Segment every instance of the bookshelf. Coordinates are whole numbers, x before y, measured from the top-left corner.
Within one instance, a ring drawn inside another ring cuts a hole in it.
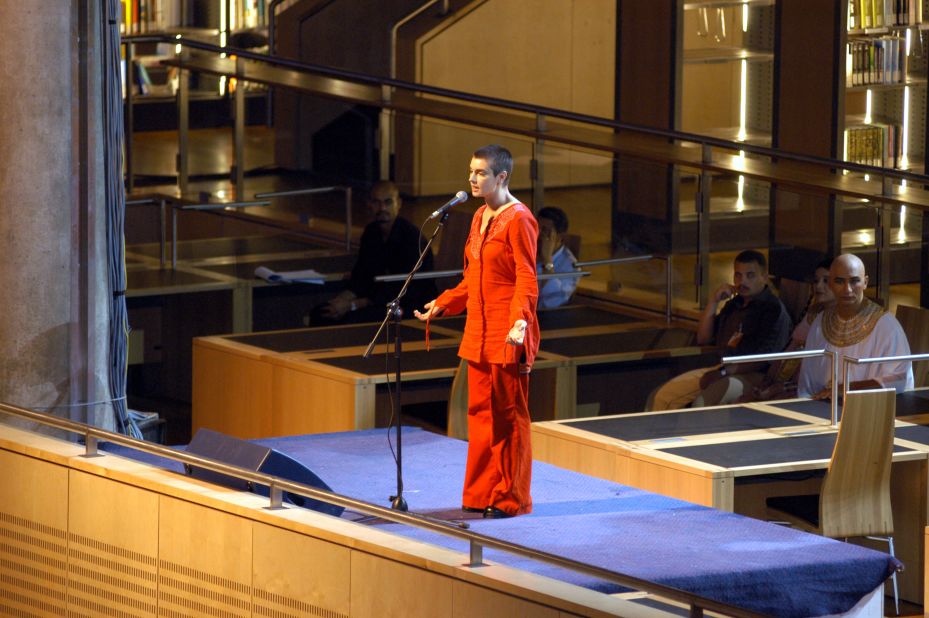
[[[770,146],[772,129],[774,61],[774,18],[776,7],[774,0],[750,0],[746,3],[726,0],[680,0],[681,31],[677,37],[681,51],[679,100],[680,112],[678,127],[684,131],[755,145]],[[709,263],[707,251],[740,250],[747,244],[762,246],[767,243],[770,185],[738,175],[713,175],[707,212],[701,217],[699,199],[699,186],[705,186],[698,177],[681,171],[677,179],[679,185],[674,225],[677,230],[676,250],[686,252],[695,251],[700,254],[699,264]]]
[[[773,59],[773,20],[775,4],[773,0],[751,0],[747,2],[733,2],[729,0],[703,1],[681,0],[682,23],[679,40],[682,50],[679,128],[685,131],[716,136],[763,145],[770,145],[772,106]]]
[[[929,38],[923,22],[924,0],[847,0],[844,89],[845,93],[845,111],[841,150],[844,160],[884,167],[921,172],[925,170],[926,113],[927,103],[926,61]]]
[[[233,33],[240,30],[267,27],[267,12],[269,0],[120,0],[122,13],[121,32],[125,34],[139,34],[172,31],[184,27],[212,27],[224,32]]]
[[[125,35],[150,34],[156,33],[176,35],[210,44],[260,50],[266,49],[267,39],[266,31],[268,0],[120,0],[122,8],[121,32]],[[177,70],[165,68],[160,62],[175,55],[175,45],[163,43],[141,43],[133,47],[133,91],[139,103],[162,103],[175,95],[178,85]],[[205,75],[193,75],[191,85],[194,100],[217,99],[221,98],[237,87],[224,78]],[[263,95],[267,89],[260,84],[249,83],[244,85],[250,94]],[[194,50],[194,57],[200,53]]]

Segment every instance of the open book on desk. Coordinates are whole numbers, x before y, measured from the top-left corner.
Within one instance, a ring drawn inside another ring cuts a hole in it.
[[[271,283],[298,283],[322,285],[325,279],[324,275],[312,269],[296,271],[276,272],[266,267],[262,266],[255,269],[255,276],[263,279]]]

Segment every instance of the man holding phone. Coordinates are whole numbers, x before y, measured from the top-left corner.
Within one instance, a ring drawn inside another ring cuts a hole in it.
[[[723,283],[714,292],[701,317],[697,333],[697,343],[701,345],[715,344],[721,357],[769,353],[783,350],[788,341],[792,324],[785,307],[769,288],[766,259],[759,251],[747,250],[738,254],[734,261],[733,284]],[[733,403],[746,391],[763,379],[767,363],[748,363],[735,365],[716,365],[687,372],[671,379],[653,392],[648,405],[648,410],[663,410]],[[712,389],[715,383],[726,377],[734,378],[743,388]],[[717,311],[723,302],[722,310]]]

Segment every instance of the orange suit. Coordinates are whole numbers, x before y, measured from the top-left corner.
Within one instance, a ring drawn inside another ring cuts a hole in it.
[[[531,471],[530,417],[528,407],[528,374],[539,348],[539,328],[536,316],[538,289],[536,274],[537,221],[525,205],[517,203],[504,209],[490,220],[482,235],[480,227],[485,205],[478,210],[473,219],[464,254],[464,277],[459,285],[442,293],[435,302],[449,315],[467,310],[467,321],[458,354],[468,361],[469,411],[469,446],[462,505],[479,510],[491,505],[513,516],[531,512],[532,504],[530,493]],[[516,346],[505,343],[509,330],[517,319],[526,320],[527,326],[523,345]]]

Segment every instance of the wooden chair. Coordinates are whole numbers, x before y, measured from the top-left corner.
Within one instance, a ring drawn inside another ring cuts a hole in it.
[[[468,365],[466,360],[461,359],[453,380],[449,397],[447,419],[447,436],[464,440],[468,440]]]
[[[785,496],[769,498],[767,502],[769,518],[776,520],[785,520],[791,524],[831,538],[865,537],[888,542],[890,556],[894,556],[893,536],[893,521],[890,496],[890,477],[893,446],[895,410],[895,389],[876,389],[848,392],[845,399],[840,426],[832,456],[819,494],[810,496]],[[898,614],[897,581],[895,573],[893,579],[894,596]]]
[[[787,310],[792,322],[796,324],[807,305],[810,297],[810,283],[781,277],[778,282],[778,295]]]
[[[924,353],[929,352],[929,309],[902,305],[898,305],[895,314],[903,329],[908,341],[911,353]],[[913,370],[915,387],[922,387],[929,386],[929,361],[918,361],[913,363]]]

